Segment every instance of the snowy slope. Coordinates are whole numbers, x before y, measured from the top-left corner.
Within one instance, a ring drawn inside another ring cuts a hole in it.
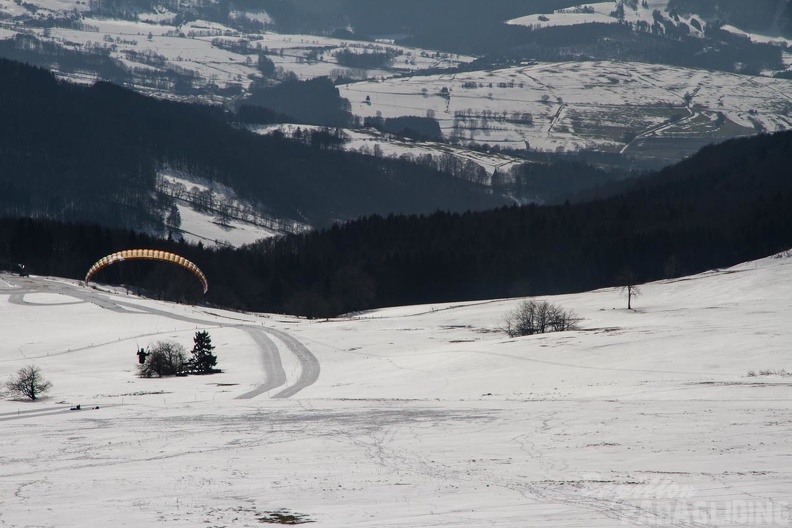
[[[378,149],[384,157],[397,158],[404,156],[411,156],[415,158],[426,155],[437,157],[447,155],[453,156],[462,162],[470,161],[482,167],[490,176],[496,169],[506,173],[510,168],[525,162],[525,160],[499,153],[484,153],[466,148],[459,145],[427,141],[416,141],[387,134],[374,129],[342,129],[347,139],[342,146],[343,150],[361,152],[371,155]],[[250,127],[252,131],[264,135],[269,134],[277,130],[291,137],[298,128],[305,130],[321,130],[322,127],[308,125],[286,124],[266,125]]]
[[[787,526],[792,483],[789,455],[791,377],[779,375],[749,375],[749,371],[790,369],[788,318],[792,303],[792,258],[771,258],[687,278],[644,285],[634,311],[627,311],[618,290],[605,290],[550,299],[584,317],[581,331],[512,339],[497,331],[502,318],[519,300],[389,308],[339,320],[309,321],[280,316],[238,313],[157,302],[85,288],[66,280],[0,275],[0,372],[2,376],[35,362],[55,384],[49,398],[36,403],[0,400],[0,519],[4,526],[260,526],[268,512],[285,509],[325,527],[504,526]],[[189,347],[195,330],[209,330],[224,373],[208,377],[142,380],[134,377],[135,349],[158,339],[174,339]],[[67,410],[81,402],[82,411]]]
[[[200,182],[187,179],[187,175],[170,169],[162,169],[158,174],[158,191],[171,197],[179,214],[180,222],[178,227],[170,226],[171,235],[194,243],[200,242],[206,246],[227,246],[238,247],[266,238],[310,230],[310,226],[297,222],[278,219],[260,212],[263,208],[240,199],[233,190],[214,182]],[[197,207],[197,195],[204,193],[210,196],[211,203],[204,207]],[[224,220],[220,218],[220,210],[226,211]]]
[[[32,12],[7,0],[0,2],[0,38],[9,38],[18,33],[31,34],[42,41],[54,43],[66,49],[88,52],[100,48],[130,71],[137,69],[186,73],[195,77],[194,86],[198,88],[213,85],[220,89],[237,87],[246,92],[253,80],[261,76],[257,66],[258,52],[266,53],[276,66],[286,72],[293,72],[300,79],[342,75],[353,78],[386,77],[431,68],[450,68],[472,61],[472,57],[402,46],[350,41],[316,36],[272,33],[248,33],[210,21],[198,20],[175,26],[170,13],[141,14],[136,21],[100,18],[85,13],[73,14],[77,20],[75,27],[30,28],[12,21],[3,21],[4,17],[32,16]],[[341,66],[335,57],[337,52],[368,53],[391,51],[397,56],[380,69],[360,70]],[[37,17],[63,15],[63,11],[48,3],[52,0],[40,0]],[[133,87],[160,96],[174,96],[161,89],[155,90],[148,86]],[[230,46],[241,42],[249,46],[247,54]],[[63,73],[70,80],[89,82],[96,79],[86,79]],[[212,44],[217,39],[222,45]]]
[[[792,126],[792,81],[653,64],[593,61],[589,62],[541,63],[496,70],[369,81],[339,86],[340,94],[351,101],[353,113],[367,118],[380,113],[385,118],[406,115],[422,116],[433,111],[447,137],[515,148],[525,148],[526,140],[533,149],[574,151],[584,148],[627,152],[634,155],[659,156],[680,159],[698,149],[702,144],[763,131],[787,130]],[[674,143],[669,152],[655,152],[657,142]]]
[[[604,24],[612,24],[625,23],[635,27],[642,25],[645,31],[655,23],[655,11],[662,15],[667,23],[686,24],[690,35],[702,36],[706,24],[696,17],[676,15],[672,18],[667,11],[669,0],[650,0],[637,2],[635,8],[631,7],[623,0],[605,2],[587,3],[557,10],[550,14],[536,14],[512,19],[505,23],[512,25],[527,26],[535,29],[560,26],[570,26],[595,23]],[[621,20],[615,15],[619,4],[623,5],[624,16]],[[693,18],[697,21],[691,24]]]
[[[525,26],[535,29],[562,26],[571,26],[596,23],[603,24],[628,24],[635,29],[646,31],[651,27],[656,31],[663,32],[663,24],[672,24],[676,26],[685,25],[687,34],[699,37],[704,37],[708,24],[704,17],[675,13],[671,14],[668,10],[669,0],[647,0],[646,4],[642,1],[637,3],[634,9],[624,3],[624,16],[622,21],[615,16],[616,8],[623,0],[617,1],[586,3],[557,10],[551,13],[530,15],[516,18],[505,22],[511,25]],[[792,45],[792,40],[783,38],[777,34],[765,34],[746,31],[725,23],[720,28],[731,33],[745,37],[756,43],[770,43],[784,49],[783,56],[788,69],[792,68],[792,53],[787,51]],[[655,25],[656,13],[664,19],[662,25]],[[771,77],[778,72],[768,71],[761,74]]]

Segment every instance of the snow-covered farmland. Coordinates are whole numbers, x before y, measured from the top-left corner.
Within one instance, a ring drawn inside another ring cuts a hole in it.
[[[340,320],[308,321],[282,316],[239,313],[151,301],[83,287],[69,280],[0,275],[0,376],[34,362],[54,384],[48,397],[35,403],[0,399],[0,521],[7,527],[37,526],[78,527],[223,526],[252,527],[288,514],[326,527],[501,526],[613,527],[624,526],[788,526],[792,473],[787,462],[792,431],[789,314],[792,307],[792,258],[771,258],[687,278],[645,285],[633,312],[615,289],[551,298],[584,318],[581,331],[510,339],[496,329],[517,300],[390,308]],[[135,375],[136,349],[159,339],[175,340],[190,348],[195,331],[206,329],[212,336],[223,374],[169,379],[139,379]]]
[[[62,16],[74,13],[81,13],[89,10],[89,0],[33,0],[24,2],[11,0],[3,0],[0,3],[0,13],[5,14],[8,18],[26,16],[33,16],[39,18],[45,18],[49,16]]]
[[[469,149],[462,146],[428,141],[415,141],[381,132],[375,129],[341,129],[346,141],[341,148],[350,151],[355,151],[373,155],[377,154],[385,157],[398,158],[406,155],[415,158],[422,156],[429,155],[436,157],[447,155],[453,156],[462,162],[470,161],[482,167],[491,176],[496,169],[505,172],[515,166],[525,162],[525,160],[499,153],[485,153]],[[305,130],[322,130],[324,127],[292,124],[282,124],[251,127],[252,131],[263,135],[272,133],[277,130],[287,135],[292,136],[298,128]]]
[[[254,79],[262,76],[257,68],[258,52],[264,52],[283,72],[292,72],[300,79],[342,75],[352,78],[381,78],[431,68],[450,68],[472,61],[471,57],[401,46],[350,41],[316,36],[271,33],[246,33],[214,22],[197,20],[179,26],[169,25],[169,13],[142,14],[137,21],[80,16],[81,29],[55,27],[44,29],[23,28],[10,22],[0,22],[0,38],[9,38],[19,32],[31,33],[41,40],[53,42],[67,49],[90,52],[100,47],[129,70],[174,71],[196,77],[194,83],[199,87],[211,85],[223,90],[234,86],[246,91]],[[347,50],[355,54],[391,52],[393,59],[379,68],[368,70],[345,67],[337,62],[336,53]],[[24,9],[11,2],[0,3],[0,14],[17,17],[25,13]],[[49,13],[48,3],[44,0],[40,7]],[[252,15],[262,19],[267,16],[259,13]],[[151,87],[137,87],[148,92]]]
[[[540,63],[498,70],[368,81],[340,86],[341,95],[351,100],[353,113],[365,117],[380,114],[384,117],[433,115],[437,118],[445,135],[453,139],[519,148],[529,147],[545,150],[576,150],[585,148],[618,151],[629,145],[629,154],[653,156],[653,140],[684,139],[674,143],[671,151],[659,153],[660,157],[681,158],[707,143],[760,131],[776,131],[792,128],[792,81],[651,64],[593,61],[586,62]]]

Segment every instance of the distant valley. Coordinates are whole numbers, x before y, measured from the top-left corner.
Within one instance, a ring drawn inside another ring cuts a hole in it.
[[[488,10],[469,0],[456,1],[454,11],[418,2],[382,1],[378,12],[362,9],[359,0],[342,0],[330,8],[319,2],[229,2],[225,0],[96,0],[90,1],[34,0],[0,4],[0,56],[50,69],[58,78],[85,85],[105,80],[157,99],[208,105],[224,113],[223,122],[262,134],[380,160],[389,159],[458,179],[468,199],[442,199],[455,193],[436,193],[433,200],[381,200],[375,195],[394,196],[392,191],[371,180],[370,201],[349,198],[355,207],[340,206],[299,161],[241,168],[239,159],[211,169],[156,156],[149,170],[161,175],[175,171],[187,189],[200,188],[218,198],[203,210],[182,198],[162,194],[165,186],[146,183],[155,198],[145,219],[118,222],[151,232],[168,233],[209,244],[237,245],[265,237],[350,220],[360,214],[465,209],[507,204],[557,203],[602,185],[627,180],[687,158],[706,145],[733,138],[792,129],[791,11],[781,2],[762,0],[752,4],[751,12],[728,0],[624,0],[586,4],[560,0],[542,0],[530,4],[507,0]],[[259,171],[299,189],[285,194],[250,185]],[[50,203],[46,215],[66,219],[81,219],[74,201],[68,207]],[[215,158],[240,156],[230,151]],[[327,78],[327,85],[308,83]]]

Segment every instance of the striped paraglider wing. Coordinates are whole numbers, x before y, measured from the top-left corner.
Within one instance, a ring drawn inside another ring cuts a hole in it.
[[[83,283],[87,285],[88,281],[98,272],[106,267],[118,262],[126,260],[151,260],[167,262],[183,267],[189,271],[201,282],[204,295],[208,290],[208,282],[203,272],[192,262],[180,256],[170,252],[150,249],[132,249],[118,252],[105,256],[91,266],[86,275]]]

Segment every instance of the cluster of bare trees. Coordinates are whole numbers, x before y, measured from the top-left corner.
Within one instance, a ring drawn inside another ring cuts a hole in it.
[[[399,159],[414,164],[429,167],[469,182],[481,185],[491,185],[491,177],[484,167],[472,160],[461,157],[448,152],[433,155],[428,153],[415,155],[408,153],[404,153],[398,156]],[[364,144],[356,151],[362,154],[383,157],[383,150],[378,144],[374,144],[373,149]]]
[[[511,337],[525,336],[530,335],[573,330],[577,329],[581,319],[572,311],[568,311],[558,306],[545,301],[538,301],[530,299],[522,302],[511,312],[504,317],[502,329]]]
[[[476,135],[482,133],[488,136],[491,131],[506,130],[505,124],[533,127],[534,123],[534,119],[532,114],[527,112],[493,112],[489,110],[478,112],[469,109],[455,112],[450,139],[452,143],[465,139],[465,134],[468,134],[470,140],[474,140]]]
[[[169,59],[163,55],[159,54],[152,50],[145,50],[139,51],[126,49],[121,51],[125,58],[130,61],[159,68],[165,68]]]
[[[506,111],[498,112],[489,110],[477,111],[469,108],[465,110],[458,110],[454,112],[454,119],[461,121],[471,121],[480,120],[485,122],[491,120],[500,123],[508,123],[532,125],[534,121],[532,113],[514,111],[510,113]]]

